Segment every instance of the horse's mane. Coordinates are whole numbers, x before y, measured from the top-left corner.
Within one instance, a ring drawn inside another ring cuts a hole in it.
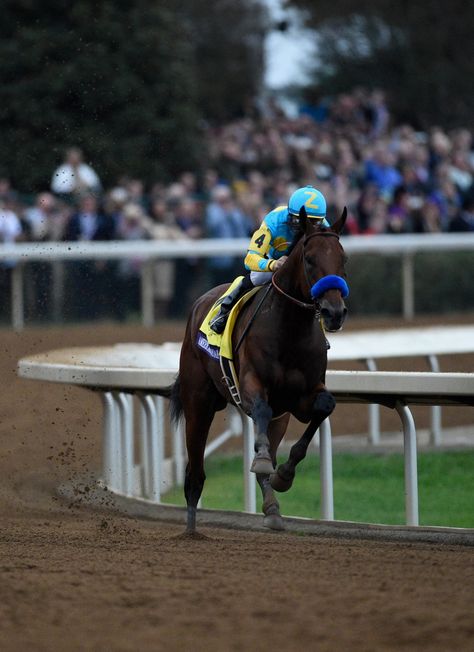
[[[291,255],[291,254],[296,247],[303,239],[305,235],[307,235],[304,230],[300,228],[297,233],[292,244],[289,249],[288,256]],[[318,226],[316,230],[320,232],[326,232],[332,230],[328,227],[327,227],[320,225],[322,226]]]
[[[299,229],[288,251],[288,256],[291,255],[291,254],[297,245],[302,239],[304,235],[304,232],[300,229]]]

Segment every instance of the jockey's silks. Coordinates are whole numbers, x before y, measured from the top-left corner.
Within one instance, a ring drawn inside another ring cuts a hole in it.
[[[259,228],[252,237],[244,263],[247,270],[254,271],[271,271],[270,264],[272,260],[277,260],[284,255],[288,255],[295,236],[294,230],[290,226],[287,206],[279,206],[267,214]],[[329,223],[325,219],[321,221],[325,227],[329,227]]]

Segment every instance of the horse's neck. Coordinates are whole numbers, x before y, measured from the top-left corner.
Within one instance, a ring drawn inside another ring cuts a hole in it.
[[[288,294],[296,299],[306,303],[311,302],[309,286],[305,276],[302,249],[302,243],[298,243],[286,262],[278,279],[279,286]],[[288,299],[284,299],[288,303],[292,304]]]
[[[275,319],[280,321],[283,326],[278,332],[286,334],[285,341],[290,331],[292,337],[303,338],[310,335],[314,326],[315,311],[300,306],[278,292],[274,293],[274,301]],[[283,273],[279,275],[278,284],[282,290],[295,299],[304,303],[311,303],[309,286],[305,277],[303,266],[301,250],[299,248],[287,260],[282,269]]]

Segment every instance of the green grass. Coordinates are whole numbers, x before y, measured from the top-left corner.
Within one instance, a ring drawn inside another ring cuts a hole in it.
[[[403,455],[399,454],[335,454],[333,463],[334,478],[335,519],[390,524],[405,524]],[[458,452],[433,452],[420,454],[418,461],[420,524],[461,527],[474,527],[474,451]],[[243,485],[242,462],[241,457],[213,457],[206,462],[207,477],[202,500],[202,507],[209,508],[243,510]],[[301,463],[293,486],[288,493],[279,494],[282,514],[318,518],[320,514],[319,483],[319,459],[312,454]],[[177,504],[184,504],[182,488],[177,488],[166,494],[163,501]],[[257,487],[257,505],[261,503],[261,494]]]

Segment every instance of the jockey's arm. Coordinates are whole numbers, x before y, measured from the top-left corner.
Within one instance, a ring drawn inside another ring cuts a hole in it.
[[[265,272],[269,271],[273,271],[274,260],[265,257],[268,252],[269,252],[272,238],[271,232],[264,221],[262,224],[252,237],[247,254],[244,261],[245,268],[250,271],[261,271]]]

